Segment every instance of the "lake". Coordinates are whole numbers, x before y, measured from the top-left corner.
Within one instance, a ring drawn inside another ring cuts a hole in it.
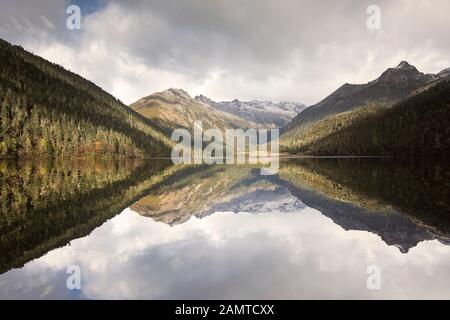
[[[375,298],[450,299],[450,168],[446,163],[401,161],[385,158],[329,159],[282,159],[278,175],[262,176],[257,165],[204,165],[190,166],[172,165],[170,160],[64,161],[0,162],[0,299],[214,299],[370,299]],[[69,289],[68,281],[74,266],[78,271],[79,288]]]

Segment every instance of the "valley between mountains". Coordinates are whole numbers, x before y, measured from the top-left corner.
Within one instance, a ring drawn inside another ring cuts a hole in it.
[[[448,155],[450,150],[450,68],[436,74],[424,74],[405,61],[393,68],[389,68],[376,79],[365,84],[345,84],[318,103],[308,107],[299,102],[243,101],[236,100],[216,102],[202,95],[192,97],[182,89],[169,89],[146,96],[127,106],[91,82],[61,67],[11,44],[0,40],[0,158],[102,158],[115,157],[142,158],[170,156],[170,151],[175,142],[170,140],[171,132],[178,127],[192,130],[195,121],[202,121],[204,129],[215,128],[222,130],[229,128],[277,128],[281,130],[280,149],[284,154],[331,156],[401,156],[416,157]]]
[[[450,69],[435,74],[424,74],[405,61],[387,70],[376,79],[365,84],[345,84],[320,102],[307,108],[303,103],[260,101],[215,101],[203,95],[193,97],[185,90],[172,88],[145,96],[128,106],[88,80],[6,41],[0,41],[0,157],[11,161],[0,161],[0,251],[4,253],[0,259],[0,273],[18,267],[54,249],[65,245],[73,239],[85,236],[127,207],[143,216],[171,225],[184,223],[193,217],[203,218],[217,212],[292,212],[305,206],[315,208],[346,230],[363,230],[379,235],[385,243],[395,246],[405,253],[423,240],[436,240],[445,244],[450,243],[450,231],[448,193],[449,170],[447,162],[429,164],[426,158],[447,157],[450,152]],[[277,128],[281,129],[280,148],[285,155],[346,156],[383,155],[413,159],[404,163],[386,159],[281,159],[278,175],[262,177],[255,166],[247,165],[226,166],[174,166],[169,159],[153,159],[159,157],[168,157],[175,142],[170,139],[173,129],[182,128],[192,131],[195,121],[202,121],[204,129],[251,128]]]

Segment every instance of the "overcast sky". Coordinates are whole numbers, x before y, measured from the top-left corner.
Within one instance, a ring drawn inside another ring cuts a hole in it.
[[[434,73],[450,66],[450,1],[446,0],[334,0],[313,1],[289,0],[193,0],[64,1],[52,0],[29,1],[0,0],[0,37],[66,67],[89,79],[128,104],[146,95],[172,87],[183,88],[193,96],[201,93],[215,100],[242,99],[287,100],[314,104],[345,83],[365,83],[379,76],[386,68],[395,66],[402,60],[406,60],[425,73]],[[82,13],[81,30],[69,30],[66,26],[66,7],[74,3],[80,5]],[[381,30],[369,30],[366,25],[369,14],[365,11],[373,3],[381,8]]]

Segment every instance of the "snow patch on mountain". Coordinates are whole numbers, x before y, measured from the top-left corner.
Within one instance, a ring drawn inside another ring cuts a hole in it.
[[[194,98],[198,101],[207,104],[214,108],[254,122],[258,124],[273,128],[286,126],[285,125],[300,112],[304,110],[306,106],[302,103],[298,103],[285,101],[278,102],[254,100],[248,101],[241,101],[237,99],[229,101],[216,102],[205,96],[199,95]]]

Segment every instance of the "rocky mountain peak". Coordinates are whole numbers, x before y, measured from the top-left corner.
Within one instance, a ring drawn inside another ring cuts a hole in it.
[[[406,61],[402,61],[394,68],[388,68],[385,73],[387,72],[390,73],[402,74],[407,73],[418,74],[422,74],[422,73],[418,71],[416,67],[410,64]]]
[[[204,95],[201,94],[196,96],[195,97],[194,99],[199,102],[212,106],[214,106],[214,105],[216,102]]]
[[[447,68],[438,73],[438,77],[441,78],[450,76],[450,68]]]
[[[396,68],[396,69],[411,70],[417,70],[417,69],[406,61],[401,61],[397,67]]]
[[[175,95],[181,97],[179,98],[184,98],[191,99],[191,97],[189,94],[189,93],[182,89],[178,88],[170,88],[160,93],[164,94]]]
[[[164,103],[174,104],[185,103],[191,103],[193,100],[189,93],[182,89],[176,88],[170,88],[160,92],[156,92],[150,95],[140,99],[131,105],[132,108],[136,110],[146,106],[149,101],[155,100],[159,100],[164,101]]]
[[[406,83],[417,82],[417,81],[425,83],[431,80],[431,75],[426,75],[418,71],[416,67],[412,65],[405,61],[401,61],[397,67],[392,68],[388,68],[374,83],[384,83],[393,85],[401,83]]]

